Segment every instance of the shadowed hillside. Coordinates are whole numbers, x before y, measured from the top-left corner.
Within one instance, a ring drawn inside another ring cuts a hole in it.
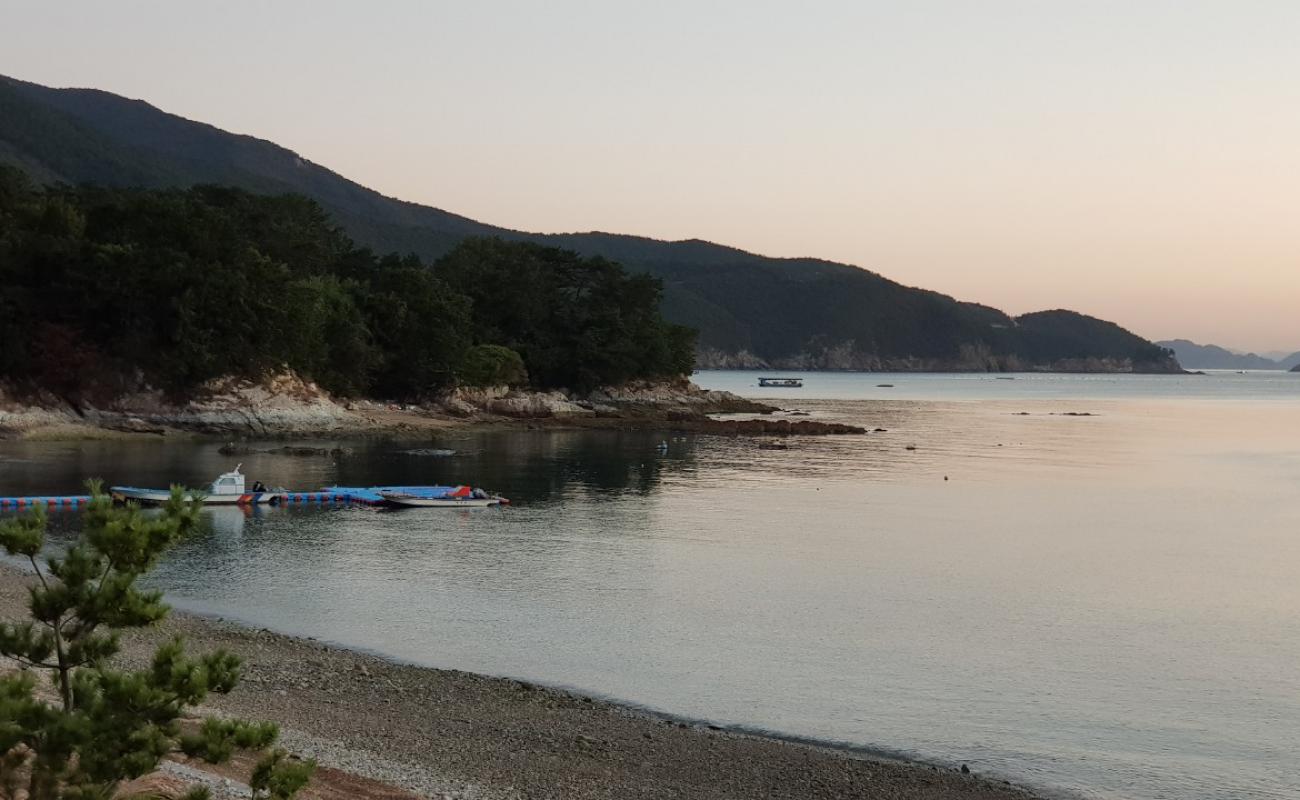
[[[1253,353],[1237,353],[1212,344],[1202,345],[1183,339],[1157,342],[1161,346],[1174,351],[1176,357],[1182,365],[1189,369],[1285,370],[1300,366],[1300,352],[1293,353],[1278,360]]]
[[[300,193],[318,201],[355,240],[380,252],[413,252],[428,262],[440,258],[466,237],[489,235],[561,246],[589,256],[601,256],[663,280],[663,313],[669,321],[699,329],[700,366],[771,366],[838,369],[999,370],[1025,369],[1175,371],[1179,368],[1169,352],[1110,323],[1062,310],[1013,318],[997,310],[902,285],[864,269],[815,259],[774,259],[699,240],[671,242],[608,233],[532,234],[494,227],[441,210],[383,196],[272,143],[170,115],[146,103],[90,89],[54,89],[0,77],[0,162],[18,166],[39,181],[161,188],[223,183],[263,194]]]

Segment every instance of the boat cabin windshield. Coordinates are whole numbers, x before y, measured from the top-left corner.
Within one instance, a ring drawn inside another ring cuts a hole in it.
[[[222,474],[211,485],[209,494],[220,495],[243,494],[245,490],[245,476],[239,472],[239,466],[234,471]]]

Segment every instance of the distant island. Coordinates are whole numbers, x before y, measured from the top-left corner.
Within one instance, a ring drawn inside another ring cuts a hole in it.
[[[112,188],[181,189],[208,184],[234,187],[260,195],[300,195],[313,201],[356,243],[377,253],[412,254],[380,259],[402,270],[437,263],[471,237],[559,248],[658,280],[664,331],[697,330],[693,355],[697,367],[954,371],[1006,371],[1035,370],[1168,373],[1182,371],[1171,352],[1112,323],[1062,309],[1013,317],[995,309],[900,284],[858,267],[815,259],[776,259],[698,240],[671,242],[607,233],[535,234],[499,228],[437,209],[382,196],[274,144],[168,114],[144,102],[90,89],[55,89],[0,76],[0,162],[22,169],[38,185],[95,185]],[[259,254],[295,273],[310,274],[310,265],[290,262],[304,254],[291,249]],[[599,359],[612,355],[608,347],[593,339],[587,357]],[[286,200],[300,203],[303,214],[317,214],[314,205]],[[669,349],[684,340],[669,338]]]
[[[1300,365],[1300,350],[1280,359],[1275,359],[1253,353],[1238,353],[1216,345],[1201,345],[1185,339],[1176,339],[1157,342],[1158,345],[1172,350],[1181,365],[1188,369],[1282,370],[1291,370]]]

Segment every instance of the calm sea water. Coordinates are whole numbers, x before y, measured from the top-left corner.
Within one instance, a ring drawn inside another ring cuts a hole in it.
[[[1300,787],[1300,375],[1270,373],[1158,376],[805,374],[804,390],[757,389],[757,373],[717,372],[696,375],[699,384],[774,399],[789,410],[886,429],[863,437],[791,439],[788,450],[759,449],[757,441],[654,433],[560,432],[455,433],[427,441],[343,442],[352,452],[337,458],[243,457],[249,477],[302,489],[337,483],[473,482],[514,497],[513,508],[447,512],[304,508],[209,511],[210,529],[168,558],[157,579],[176,605],[415,661],[570,686],[674,714],[955,763],[1064,794],[1120,800],[1296,798]],[[0,494],[72,491],[84,475],[140,485],[205,482],[232,465],[211,443],[0,443]],[[457,451],[447,458],[405,452],[433,446]]]

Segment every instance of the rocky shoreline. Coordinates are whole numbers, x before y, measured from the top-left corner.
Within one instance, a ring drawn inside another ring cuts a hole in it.
[[[177,401],[156,390],[139,390],[99,404],[77,403],[44,393],[19,393],[0,384],[0,438],[82,439],[145,436],[212,435],[227,437],[299,438],[323,435],[354,435],[413,432],[477,425],[510,424],[619,428],[666,422],[708,426],[709,415],[727,413],[768,414],[775,408],[728,393],[701,389],[684,378],[674,381],[634,383],[584,394],[562,391],[532,391],[500,387],[456,390],[422,404],[398,404],[333,398],[316,385],[292,375],[279,375],[256,381],[231,379],[211,382],[188,399]]]
[[[158,643],[180,634],[196,652],[225,648],[245,658],[244,681],[231,695],[220,697],[201,712],[273,720],[281,724],[283,744],[323,765],[307,798],[487,800],[622,800],[660,800],[890,798],[897,800],[1031,800],[1035,795],[1019,787],[961,772],[955,764],[941,768],[721,729],[705,724],[661,718],[620,705],[514,680],[399,664],[330,645],[176,612],[162,626],[127,636],[121,660],[132,667],[143,666]],[[29,575],[0,565],[0,616],[13,620],[24,615]],[[215,773],[235,782],[239,781],[238,765]],[[189,762],[187,769],[209,768]]]

